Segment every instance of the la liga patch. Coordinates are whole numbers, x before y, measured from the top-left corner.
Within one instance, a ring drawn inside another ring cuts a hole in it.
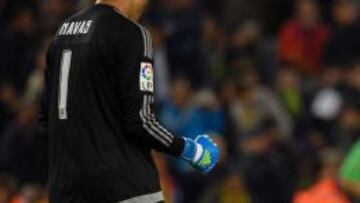
[[[143,62],[141,63],[140,74],[140,89],[141,91],[154,92],[154,75],[153,66],[151,63]]]

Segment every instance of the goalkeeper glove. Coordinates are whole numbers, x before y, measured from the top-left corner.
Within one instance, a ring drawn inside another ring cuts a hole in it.
[[[187,161],[195,168],[203,172],[207,173],[211,171],[215,166],[218,161],[219,157],[219,150],[217,146],[208,135],[200,135],[194,140],[186,138],[185,139],[185,147],[183,153],[181,154],[181,158]]]

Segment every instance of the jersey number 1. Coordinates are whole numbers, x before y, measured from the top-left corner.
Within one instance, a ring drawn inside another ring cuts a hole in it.
[[[70,66],[71,68],[72,51],[70,50],[63,50],[61,62],[60,78],[59,83],[58,112],[58,116],[60,120],[64,120],[68,119],[67,107],[68,87],[69,80]]]

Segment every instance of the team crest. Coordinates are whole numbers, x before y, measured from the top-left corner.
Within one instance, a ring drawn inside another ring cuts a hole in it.
[[[142,64],[141,62],[140,77],[140,90],[143,91],[153,92],[154,90],[154,74],[153,67],[151,63],[147,63],[143,62]]]

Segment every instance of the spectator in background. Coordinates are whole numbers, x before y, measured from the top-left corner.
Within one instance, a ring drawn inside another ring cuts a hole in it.
[[[344,153],[347,153],[350,148],[359,137],[360,135],[360,62],[356,62],[346,71],[344,71],[344,79],[342,87],[340,90],[344,101],[344,107],[337,122],[337,128],[335,140],[337,144]]]
[[[275,123],[270,120],[263,120],[257,127],[244,133],[244,136],[241,144],[244,151],[243,159],[241,161],[242,166],[243,164],[244,177],[252,202],[257,203],[286,203],[290,202],[290,198],[294,187],[294,183],[292,177],[292,172],[284,154],[277,150],[276,143],[279,136],[277,135],[278,130]]]
[[[329,35],[329,31],[326,25],[321,23],[318,5],[315,0],[299,0],[296,4],[296,10],[294,18],[285,23],[281,29],[279,35],[279,59],[281,63],[291,64],[291,66],[296,68],[299,72],[309,77],[313,77],[318,76],[321,71],[321,67],[326,44]]]
[[[12,196],[16,193],[17,187],[17,182],[15,178],[11,176],[4,174],[0,174],[0,203],[9,203]]]
[[[262,0],[258,1],[238,0],[227,0],[227,6],[225,11],[224,9],[224,17],[228,26],[229,27],[238,25],[234,23],[240,23],[248,19],[256,20],[261,23],[261,26],[267,36],[274,37],[277,33],[280,26],[290,17],[291,17],[294,11],[294,5],[298,0]]]
[[[358,141],[353,145],[352,149],[348,154],[340,169],[340,177],[342,188],[346,191],[353,197],[354,201],[359,202],[360,200],[360,171],[359,173],[360,165],[360,139],[358,139]]]
[[[15,13],[12,18],[9,28],[0,33],[0,60],[1,64],[0,69],[0,81],[5,81],[3,80],[11,81],[12,85],[21,93],[23,91],[27,77],[29,73],[33,69],[34,47],[35,20],[34,12],[29,8],[20,7],[16,9]]]
[[[27,184],[23,186],[20,191],[9,203],[45,203],[47,202],[46,197],[46,192],[44,188],[40,185],[34,184]]]
[[[306,133],[308,124],[307,115],[308,114],[307,109],[307,96],[303,86],[304,83],[303,80],[294,68],[283,67],[278,73],[277,77],[276,92],[283,107],[286,109],[290,116],[291,116],[294,128],[293,133],[296,139]]]
[[[39,14],[40,30],[45,33],[52,33],[56,31],[62,21],[68,16],[75,11],[76,7],[76,1],[72,0],[45,0],[47,1],[42,1],[39,5],[39,10],[40,10]]]
[[[325,203],[323,202],[330,203],[350,203],[350,202],[344,193],[340,189],[338,185],[337,174],[341,158],[340,154],[336,151],[332,150],[324,150],[321,155],[322,165],[321,169],[319,172],[319,180],[310,187],[309,189],[296,193],[294,197],[293,203]]]
[[[230,117],[235,128],[235,132],[240,138],[243,132],[256,128],[264,119],[269,118],[275,121],[280,130],[279,137],[284,140],[291,139],[292,131],[292,127],[291,118],[283,108],[278,100],[272,91],[260,83],[258,76],[251,63],[247,61],[243,61],[241,66],[243,70],[239,72],[239,77],[236,79],[238,88],[237,91],[237,98],[230,108]]]
[[[204,130],[205,133],[212,134],[220,136],[223,136],[225,133],[225,124],[226,122],[225,113],[221,105],[221,103],[219,97],[211,90],[205,90],[198,92],[194,99],[196,104],[200,109],[202,114],[203,114]]]
[[[296,176],[297,185],[296,183],[297,188],[303,189],[309,187],[313,182],[317,180],[318,173],[320,165],[320,161],[318,155],[325,147],[322,134],[318,131],[311,131],[307,130],[305,135],[307,139],[299,140],[294,141],[294,146],[296,149],[297,156],[296,163],[296,172],[297,178]]]
[[[20,96],[16,90],[14,86],[14,85],[9,82],[3,82],[5,83],[0,83],[0,141],[1,139],[1,134],[6,126],[11,122],[15,115],[18,108],[19,102],[20,100]],[[1,145],[1,140],[0,143]]]
[[[252,63],[256,56],[257,52],[256,50],[258,47],[258,40],[260,37],[261,31],[260,33],[259,27],[257,23],[253,21],[247,21],[237,27],[234,31],[230,32],[230,37],[227,42],[227,53],[226,57],[231,69],[229,74],[236,73],[240,67],[237,67],[239,60],[245,58],[251,60]]]
[[[312,117],[311,128],[312,128],[321,132],[324,137],[322,139],[328,144],[334,143],[334,129],[336,126],[338,116],[341,112],[341,110],[344,105],[344,101],[345,99],[341,93],[340,85],[341,81],[341,72],[336,68],[331,67],[324,70],[319,86],[314,91],[313,89],[312,97],[310,100],[309,110],[311,114],[309,115],[311,119]]]
[[[190,82],[195,89],[201,88],[208,85],[211,76],[209,73],[209,68],[205,65],[209,64],[206,62],[207,58],[203,50],[202,30],[203,20],[202,12],[198,12],[194,0],[171,0],[172,9],[168,17],[168,21],[166,26],[169,37],[167,43],[169,61],[171,68],[171,74],[174,76],[183,76],[189,79]]]
[[[279,24],[283,22],[283,20],[291,15],[292,11],[292,6],[295,1],[293,0],[251,0],[253,1],[245,0],[225,0],[225,6],[222,13],[224,17],[226,28],[231,31],[235,27],[243,23],[248,20],[253,20],[261,23],[261,28],[264,30],[266,34],[273,34],[278,28]]]
[[[279,71],[278,75],[278,79],[277,90],[281,101],[290,114],[295,120],[297,119],[303,114],[305,106],[304,105],[304,99],[302,87],[302,80],[294,69],[290,68],[284,68]]]
[[[149,26],[149,30],[152,36],[153,41],[154,57],[155,58],[154,65],[156,69],[155,74],[155,89],[157,90],[155,93],[158,100],[161,103],[169,99],[170,87],[169,79],[170,75],[169,70],[169,64],[167,56],[168,52],[166,46],[166,41],[167,37],[163,27],[160,22],[152,22]]]
[[[207,67],[209,68],[210,78],[208,79],[211,86],[220,82],[228,73],[228,72],[224,55],[225,55],[226,41],[226,37],[224,29],[220,24],[220,23],[215,17],[207,15],[204,19],[202,35],[204,45],[203,49],[207,58],[206,62]]]
[[[221,180],[207,188],[206,192],[203,195],[198,202],[201,203],[251,203],[252,201],[251,200],[243,179],[240,175],[238,171],[232,171]]]
[[[324,70],[320,80],[316,87],[306,87],[305,84],[301,85],[303,89],[304,113],[303,118],[297,121],[295,145],[297,153],[299,157],[298,177],[299,185],[302,186],[307,185],[316,177],[314,172],[318,171],[317,166],[319,161],[317,159],[314,155],[319,154],[322,150],[328,146],[341,145],[339,133],[338,122],[339,122],[338,118],[341,113],[345,99],[342,95],[340,86],[342,77],[341,76],[341,72],[336,68],[330,68],[324,69]]]
[[[345,66],[350,64],[353,60],[360,56],[360,28],[359,24],[357,20],[358,14],[358,10],[353,0],[336,0],[333,7],[333,18],[335,25],[332,29],[332,33],[330,37],[329,41],[327,45],[325,59],[325,64],[330,65],[335,65],[341,68],[346,68]]]
[[[249,60],[253,65],[259,75],[262,82],[266,82],[270,81],[273,73],[267,70],[267,66],[266,55],[271,53],[266,53],[264,42],[262,39],[262,35],[261,30],[258,23],[253,21],[246,21],[238,27],[235,31],[230,34],[231,37],[228,41],[227,58],[230,69],[229,73],[232,74],[237,74],[237,73],[241,67],[238,67],[243,59]]]
[[[238,159],[240,155],[240,149],[238,146],[239,141],[240,137],[237,134],[236,130],[238,126],[236,120],[232,118],[232,107],[237,101],[237,92],[236,83],[233,78],[227,78],[221,85],[220,91],[221,93],[220,97],[222,102],[222,105],[224,110],[225,118],[227,122],[225,123],[226,129],[224,136],[224,139],[227,145],[228,153],[231,159]]]
[[[358,106],[348,105],[343,108],[343,109],[339,117],[339,119],[336,130],[335,139],[336,146],[344,153],[348,153],[351,148],[356,142],[360,137],[360,111]]]
[[[243,23],[245,21],[250,19],[253,20],[259,20],[261,19],[260,15],[263,13],[259,12],[258,11],[260,6],[263,6],[263,4],[256,0],[257,1],[237,0],[227,0],[226,3],[224,14],[223,13],[224,17],[226,23],[227,29],[234,32],[233,28],[238,26],[238,25]]]
[[[342,93],[348,104],[353,105],[360,107],[360,61],[354,61],[353,63],[348,65],[346,71],[343,71],[343,84]]]
[[[38,102],[43,89],[44,83],[44,78],[43,78],[46,67],[46,58],[48,45],[50,44],[51,36],[47,36],[42,39],[42,41],[38,51],[37,52],[35,60],[35,68],[31,73],[28,78],[27,83],[25,88],[24,97],[23,99],[30,102],[34,102],[34,103]]]
[[[35,104],[30,103],[23,103],[18,110],[16,118],[8,127],[1,136],[2,140],[0,141],[1,145],[0,162],[6,166],[7,166],[8,172],[18,177],[21,183],[32,181],[40,183],[45,183],[47,174],[46,145],[46,137],[40,136],[36,124],[37,116]]]
[[[170,130],[176,134],[183,137],[192,138],[199,134],[205,133],[205,127],[204,118],[202,113],[199,107],[194,104],[194,93],[188,80],[184,79],[177,79],[173,81],[171,93],[172,93],[171,97],[163,106],[160,112],[160,119],[163,124]]]

